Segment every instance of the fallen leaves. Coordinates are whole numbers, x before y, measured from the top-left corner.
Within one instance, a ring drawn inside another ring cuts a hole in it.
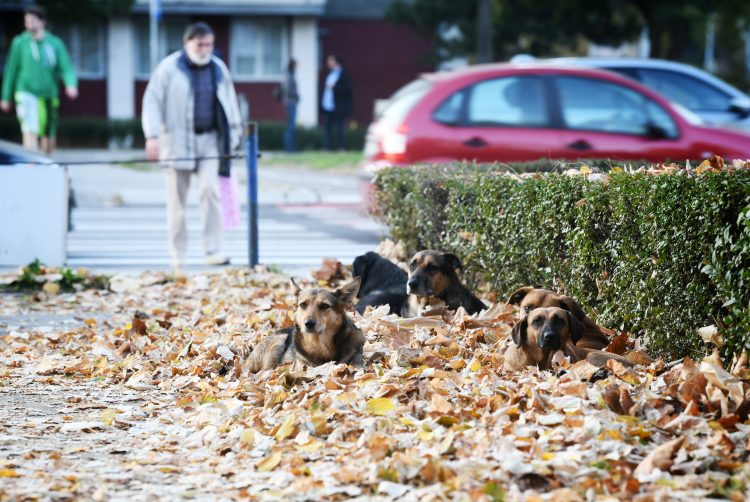
[[[723,336],[719,332],[718,328],[714,325],[699,328],[697,331],[698,334],[706,344],[711,343],[715,344],[718,348],[722,347],[724,343]]]
[[[365,408],[368,413],[375,415],[385,415],[393,411],[396,407],[394,403],[391,399],[387,398],[374,398],[367,401]]]
[[[668,471],[673,464],[677,452],[682,446],[685,441],[685,437],[679,437],[663,444],[655,448],[640,462],[634,472],[635,476],[641,476],[650,475],[656,469],[663,471]]]
[[[256,469],[260,472],[267,472],[272,470],[277,467],[281,463],[282,455],[280,451],[275,451],[256,465]]]
[[[607,349],[641,365],[632,369],[605,356],[597,366],[586,360],[571,364],[560,352],[553,359],[553,372],[532,368],[512,373],[502,370],[514,315],[500,304],[478,316],[434,310],[428,318],[400,319],[384,308],[351,317],[367,336],[365,369],[330,363],[314,368],[285,367],[249,375],[241,363],[263,337],[288,324],[293,295],[286,276],[256,271],[226,270],[216,274],[186,277],[177,282],[151,275],[114,281],[123,292],[85,291],[51,296],[36,306],[51,312],[66,312],[75,304],[80,323],[47,329],[13,327],[0,341],[0,363],[6,368],[0,398],[34,400],[30,387],[65,397],[50,417],[0,411],[0,458],[13,458],[13,464],[0,460],[0,499],[68,490],[74,498],[138,498],[124,480],[138,480],[155,490],[168,486],[199,497],[313,499],[366,498],[540,500],[700,498],[713,494],[735,499],[747,487],[750,440],[747,357],[739,357],[726,369],[714,355],[700,362],[687,359],[668,368],[633,349],[633,340],[620,334]],[[22,305],[15,299],[0,305],[0,315]]]
[[[324,285],[332,285],[346,278],[346,274],[342,263],[334,258],[324,258],[322,266],[320,269],[313,272],[312,276]]]
[[[279,428],[274,435],[277,441],[281,441],[292,435],[295,430],[295,417],[290,414]]]

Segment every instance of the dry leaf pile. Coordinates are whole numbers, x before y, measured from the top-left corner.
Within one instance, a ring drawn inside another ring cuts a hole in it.
[[[501,367],[515,314],[500,306],[476,317],[462,311],[411,320],[387,316],[387,306],[354,318],[367,337],[365,370],[332,364],[304,370],[285,368],[247,375],[242,358],[262,336],[289,324],[293,298],[285,276],[259,271],[230,270],[169,281],[157,275],[112,281],[115,292],[87,291],[51,296],[36,302],[21,296],[0,297],[0,327],[9,331],[0,342],[0,499],[170,499],[279,498],[295,500],[349,499],[457,500],[589,500],[611,498],[635,500],[722,498],[745,500],[750,484],[750,375],[745,358],[726,370],[715,356],[667,368],[662,361],[631,370],[611,360],[604,369],[585,362],[571,364],[558,354],[556,371],[507,373]],[[15,328],[12,315],[69,316],[72,323],[31,329]]]

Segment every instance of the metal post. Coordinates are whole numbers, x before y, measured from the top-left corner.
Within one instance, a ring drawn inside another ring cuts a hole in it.
[[[258,148],[258,131],[257,122],[247,122],[246,149],[246,158],[248,173],[248,243],[249,263],[250,269],[259,263],[258,248],[258,189],[257,170]]]
[[[150,30],[149,29],[150,38],[149,36],[151,72],[155,69],[159,61],[158,27],[158,24],[161,17],[161,0],[150,0],[149,4]]]

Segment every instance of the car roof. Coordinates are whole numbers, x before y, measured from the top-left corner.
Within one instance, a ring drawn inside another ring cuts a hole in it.
[[[750,98],[747,94],[709,73],[693,66],[678,62],[660,59],[642,58],[616,58],[594,57],[563,57],[536,61],[540,62],[563,65],[570,65],[600,68],[638,68],[662,70],[669,70],[689,75],[701,80],[708,82],[734,97]]]
[[[627,86],[636,88],[640,91],[652,96],[659,96],[658,94],[638,82],[614,72],[603,69],[583,67],[567,64],[560,64],[536,61],[526,61],[513,63],[494,63],[474,65],[448,71],[422,74],[422,78],[435,83],[446,81],[463,80],[471,80],[484,77],[490,78],[496,75],[505,73],[514,74],[543,74],[547,73],[566,74],[577,76],[589,76],[623,84]]]

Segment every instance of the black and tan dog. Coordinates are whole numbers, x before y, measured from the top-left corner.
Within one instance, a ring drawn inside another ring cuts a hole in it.
[[[467,289],[459,280],[456,270],[463,268],[460,261],[455,255],[431,250],[422,250],[412,256],[409,262],[409,271],[406,291],[409,296],[401,311],[402,317],[415,317],[420,315],[430,303],[431,299],[436,298],[445,303],[449,309],[454,310],[461,306],[470,314],[475,314],[488,307]]]
[[[619,355],[577,346],[585,331],[585,326],[574,314],[567,310],[555,307],[540,307],[532,310],[512,328],[513,345],[509,347],[505,354],[504,366],[506,370],[517,371],[529,366],[536,366],[540,369],[545,370],[550,369],[553,355],[560,349],[573,363],[587,358],[594,366],[603,366],[609,358],[616,360],[628,367],[633,367],[634,363]]]
[[[520,306],[518,314],[520,320],[531,311],[540,307],[557,307],[571,312],[585,327],[577,346],[582,348],[597,349],[602,349],[607,347],[614,332],[597,324],[587,316],[579,304],[571,297],[559,294],[554,291],[527,286],[519,289],[512,293],[507,304]]]
[[[374,252],[367,252],[366,254],[356,257],[352,266],[352,276],[361,278],[361,285],[357,295],[360,299],[354,307],[362,315],[368,306],[374,306],[389,305],[391,314],[400,314],[407,297],[406,289],[407,279],[407,273],[391,261]]]
[[[309,366],[317,366],[331,361],[359,366],[363,366],[363,347],[365,340],[364,336],[345,312],[351,306],[360,285],[359,277],[334,291],[318,288],[301,290],[292,279],[291,283],[296,292],[297,304],[294,316],[294,325],[271,335],[265,338],[250,354],[247,365],[250,372],[256,372],[271,369],[287,363],[299,363]]]

